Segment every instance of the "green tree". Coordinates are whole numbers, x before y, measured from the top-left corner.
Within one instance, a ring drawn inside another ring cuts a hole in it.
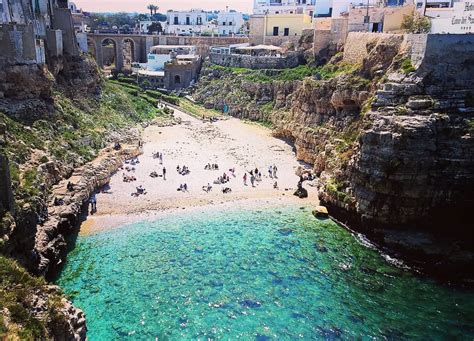
[[[417,34],[424,33],[429,33],[431,29],[431,22],[429,18],[421,15],[416,11],[411,15],[404,15],[401,27],[407,33],[413,33]]]
[[[154,5],[151,4],[147,6],[147,8],[150,12],[150,16],[154,15],[153,14]]]
[[[154,22],[149,26],[148,27],[148,33],[151,34],[155,32],[156,32],[160,33],[164,31],[163,30],[162,26],[160,22]]]
[[[151,4],[147,6],[147,9],[150,10],[150,17],[157,13],[157,12],[159,8],[158,6]]]

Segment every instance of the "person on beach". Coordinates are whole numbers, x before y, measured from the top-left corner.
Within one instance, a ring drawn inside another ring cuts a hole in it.
[[[245,186],[247,186],[247,173],[245,173],[243,177],[243,181]]]
[[[276,180],[273,185],[274,190],[275,189],[278,189],[278,184]]]
[[[67,190],[70,192],[74,191],[74,185],[70,182],[68,182],[67,186]]]
[[[250,180],[252,187],[256,187],[254,185],[255,180],[255,176],[252,174],[251,173]]]
[[[96,195],[97,194],[93,193],[90,199],[91,209],[91,215],[93,215],[97,210],[97,202]]]
[[[162,172],[163,176],[163,180],[166,180],[166,169],[167,168],[163,167],[163,171]]]
[[[271,178],[273,178],[273,169],[271,165],[270,164],[268,171],[270,179]]]
[[[183,185],[183,190],[187,192],[188,191],[188,187],[186,183]]]
[[[275,178],[276,180],[277,176],[277,167],[274,163],[273,168],[273,178]]]

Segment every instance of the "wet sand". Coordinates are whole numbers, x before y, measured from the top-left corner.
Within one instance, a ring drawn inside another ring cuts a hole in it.
[[[299,203],[303,205],[317,205],[317,190],[310,186],[305,186],[309,193],[309,199],[300,199],[293,196],[298,180],[295,172],[298,167],[303,165],[296,160],[292,147],[285,142],[271,136],[271,130],[256,124],[250,124],[234,118],[229,118],[213,123],[203,122],[175,109],[175,116],[182,119],[182,124],[168,127],[151,126],[145,129],[143,153],[139,158],[140,163],[134,166],[125,163],[124,166],[135,167],[134,171],[119,170],[111,179],[109,188],[106,193],[98,193],[97,198],[98,213],[89,215],[81,227],[81,233],[86,234],[115,227],[135,221],[151,219],[155,219],[163,214],[192,209],[224,209],[238,205],[271,205],[289,203]],[[244,172],[258,168],[262,175],[262,181],[257,181],[255,187],[251,187],[249,176],[246,187],[243,182]],[[225,172],[232,179],[223,186],[212,183]],[[274,164],[278,167],[277,179],[269,178],[268,167]],[[147,194],[136,197],[131,195],[140,184],[146,189]],[[177,173],[176,167],[186,165],[190,170],[190,174],[184,176]],[[166,166],[166,180],[161,177],[153,178],[148,175],[155,170],[160,176]],[[217,163],[220,170],[204,170],[207,163]],[[135,176],[137,180],[133,182],[123,182],[123,174]],[[152,156],[155,151],[163,154],[163,164]],[[188,188],[187,192],[176,191],[178,187],[186,182]],[[201,188],[209,183],[212,189],[208,194]],[[227,194],[221,193],[224,187],[232,188],[232,192]],[[229,168],[235,168],[235,178],[229,173]],[[278,189],[272,188],[276,180],[278,184]]]

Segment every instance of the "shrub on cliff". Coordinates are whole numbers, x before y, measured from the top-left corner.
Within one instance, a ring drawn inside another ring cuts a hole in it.
[[[404,15],[401,27],[407,33],[412,33],[416,34],[425,33],[429,33],[431,29],[431,22],[429,18],[421,15],[417,12],[414,12],[410,15]]]

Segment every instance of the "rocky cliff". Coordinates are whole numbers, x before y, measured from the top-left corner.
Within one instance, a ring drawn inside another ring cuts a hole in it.
[[[134,95],[119,85],[104,81],[94,61],[83,56],[51,60],[47,66],[31,65],[5,65],[0,73],[0,254],[13,258],[35,275],[53,275],[66,253],[66,236],[74,232],[84,205],[91,193],[107,182],[110,175],[121,165],[123,160],[138,153],[139,131],[136,124],[147,122],[163,114],[145,98]],[[27,310],[15,318],[2,301],[2,293],[22,278],[13,277],[6,289],[0,287],[0,337],[15,335],[15,330],[31,339],[85,339],[86,329],[83,314],[64,299],[59,289],[51,287],[46,284],[25,288],[24,293],[29,299],[21,303]],[[51,325],[47,314],[49,301],[54,299],[57,303],[58,316],[65,322],[61,325]],[[42,332],[37,336],[34,330],[32,338],[21,331],[22,319],[31,319]],[[106,150],[99,154],[101,150],[117,141],[134,145],[117,152]],[[64,188],[69,180],[75,184],[73,192]],[[93,161],[98,155],[100,160]]]
[[[0,338],[7,340],[85,340],[87,331],[85,317],[82,311],[74,307],[67,301],[59,288],[53,285],[49,285],[41,278],[36,278],[29,274],[15,262],[0,255]]]
[[[195,99],[207,107],[221,109],[226,105],[231,115],[242,118],[272,122],[275,136],[285,138],[294,143],[298,159],[311,163],[317,176],[321,201],[329,207],[331,215],[342,222],[367,234],[382,247],[386,246],[390,252],[432,273],[443,275],[448,271],[450,277],[467,274],[456,270],[463,266],[473,265],[472,232],[468,225],[467,209],[474,206],[474,142],[473,135],[474,109],[473,62],[474,56],[472,39],[463,37],[461,42],[428,37],[419,65],[414,65],[416,50],[406,36],[392,36],[366,45],[365,57],[360,63],[348,64],[339,53],[325,66],[311,69],[312,76],[286,80],[279,72],[270,70],[252,71],[206,66],[195,93]],[[457,59],[445,51],[456,52]]]

